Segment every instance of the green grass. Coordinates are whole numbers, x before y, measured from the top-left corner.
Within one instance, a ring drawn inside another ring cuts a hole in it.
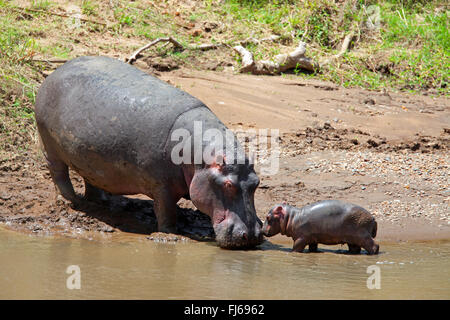
[[[0,106],[0,151],[7,150],[12,148],[24,152],[32,146],[28,142],[31,138],[30,134],[35,128],[33,104],[34,106],[37,84],[34,80],[30,79],[30,75],[36,74],[29,62],[35,51],[37,46],[35,40],[29,36],[28,24],[28,20],[16,20],[15,16],[11,15],[4,15],[0,13]],[[0,9],[8,4],[4,2],[0,2]],[[43,6],[44,2],[39,3]]]
[[[358,86],[371,89],[390,88],[396,88],[414,92],[423,90],[434,89],[436,94],[449,95],[448,83],[450,66],[450,39],[448,29],[448,11],[435,12],[432,8],[425,6],[420,9],[416,5],[409,9],[398,4],[388,3],[381,11],[381,16],[384,28],[380,29],[380,43],[375,44],[368,42],[366,46],[372,54],[384,53],[384,63],[390,65],[389,75],[384,74],[370,70],[365,66],[367,57],[354,54],[350,52],[344,57],[342,63],[350,68],[341,68],[334,66],[330,69],[330,73],[322,76],[322,77],[342,84],[346,86]]]
[[[81,4],[82,13],[86,15],[95,15],[97,14],[98,6],[94,1],[90,0],[83,0]]]
[[[31,2],[30,0],[31,8],[38,10],[46,10],[50,8],[53,4],[51,1],[45,0],[32,0]]]
[[[242,26],[251,27],[253,33],[257,34],[269,30],[273,33],[283,35],[289,34],[300,40],[307,42],[310,48],[309,55],[318,60],[336,53],[344,37],[351,29],[357,33],[353,49],[345,54],[342,58],[313,76],[338,83],[345,86],[355,86],[371,89],[391,88],[416,92],[431,89],[438,95],[448,95],[449,61],[449,43],[448,8],[445,1],[401,1],[397,0],[385,1],[346,1],[339,5],[331,1],[315,0],[305,1],[300,5],[296,5],[296,1],[270,0],[251,1],[227,0],[222,9],[224,15],[232,16],[232,20],[241,22],[241,28],[235,28],[235,36],[245,37],[249,31]],[[368,30],[365,26],[374,11],[370,11],[370,5],[375,5],[380,15],[381,26],[374,30]],[[256,59],[265,58],[278,54],[278,50],[249,46]],[[362,55],[361,52],[369,52],[373,55],[382,57],[375,68],[368,67],[367,59],[373,59],[367,55]]]

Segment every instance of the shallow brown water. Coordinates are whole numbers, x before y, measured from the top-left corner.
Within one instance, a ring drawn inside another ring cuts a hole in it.
[[[194,243],[188,242],[166,243],[132,239],[119,241],[94,241],[32,236],[0,229],[0,299],[249,299],[450,299],[450,242],[381,244],[381,254],[374,256],[345,254],[346,246],[319,247],[322,253],[290,253],[290,242],[280,238],[271,243],[265,242],[258,251],[231,251],[220,249],[213,243]],[[78,265],[81,272],[81,289],[67,289],[66,282],[68,276],[66,270],[69,265]],[[379,266],[381,289],[368,289],[366,282],[369,275],[366,268],[371,265]]]

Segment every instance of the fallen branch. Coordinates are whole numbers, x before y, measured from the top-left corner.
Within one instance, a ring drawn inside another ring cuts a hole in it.
[[[216,44],[207,44],[193,45],[189,45],[187,48],[187,49],[192,50],[198,50],[205,51],[210,50],[217,49],[221,47],[228,46],[227,44],[222,43],[218,43]]]
[[[232,46],[226,43],[217,43],[215,44],[211,44],[189,45],[184,49],[193,50],[200,50],[204,51],[208,50],[217,49],[221,47],[232,47]],[[251,43],[257,45],[261,43],[262,42],[270,41],[274,41],[278,40],[281,36],[273,35],[272,36],[260,39],[257,39],[252,37],[238,42],[242,47]]]
[[[240,72],[247,73],[247,72],[251,72],[255,68],[255,64],[252,53],[243,47],[239,45],[232,48],[241,55],[242,65]]]
[[[275,56],[274,61],[261,60],[255,62],[252,53],[243,47],[241,46],[236,46],[232,48],[239,53],[242,59],[242,67],[240,70],[241,73],[250,73],[258,75],[268,75],[277,74],[295,68],[301,68],[309,71],[313,71],[317,69],[318,65],[309,58],[305,57],[306,47],[306,42],[300,42],[298,47],[292,52],[288,54],[282,54]]]
[[[279,40],[281,37],[277,35],[272,35],[272,36],[260,39],[258,39],[251,37],[239,42],[240,45],[243,46],[250,44],[250,43],[253,44],[257,45],[261,43],[261,42],[274,41]]]
[[[327,59],[320,63],[320,68],[339,58],[347,51],[352,39],[353,39],[354,35],[354,32],[352,31],[347,35],[346,35],[342,43],[340,51],[335,55],[334,55],[330,58]]]
[[[68,61],[67,59],[57,59],[53,58],[49,59],[34,59],[34,58],[30,60],[33,62],[45,62],[49,64],[64,63]]]
[[[135,51],[131,56],[125,59],[125,62],[131,64],[136,60],[138,55],[145,50],[155,45],[160,42],[168,42],[173,43],[175,47],[180,48],[184,48],[178,41],[171,37],[166,37],[168,38],[159,38],[151,42]]]
[[[231,45],[224,43],[208,44],[192,45],[184,46],[172,37],[167,37],[165,38],[159,38],[151,42],[135,51],[129,58],[125,58],[125,62],[132,64],[133,62],[137,60],[139,54],[140,54],[144,51],[160,42],[170,42],[174,44],[178,48],[183,50],[187,49],[188,50],[199,50],[204,51],[217,49],[221,47],[231,47]],[[249,38],[239,42],[241,46],[247,45],[251,43],[254,44],[258,44],[262,42],[269,41],[274,41],[279,40],[280,36],[273,35],[262,39]]]
[[[252,54],[246,49],[243,46],[251,43],[256,45],[266,41],[277,41],[281,36],[274,35],[261,39],[257,39],[252,37],[239,42],[240,43],[232,48],[242,56],[242,65],[243,65],[239,72],[245,73],[249,72],[255,74],[277,74],[293,68],[301,68],[312,72],[318,68],[318,64],[305,56],[306,48],[306,42],[300,42],[299,46],[292,52],[288,54],[282,54],[275,56],[274,61],[264,61],[264,60],[255,62]],[[190,45],[184,46],[172,37],[165,37],[156,39],[135,51],[132,55],[125,59],[125,62],[131,64],[138,59],[138,56],[144,51],[161,42],[172,43],[177,48],[184,50],[207,50],[216,49],[220,47],[232,47],[228,44],[224,43],[210,44]]]

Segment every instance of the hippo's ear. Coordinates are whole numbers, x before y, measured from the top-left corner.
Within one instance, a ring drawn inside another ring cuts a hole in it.
[[[223,167],[226,163],[226,157],[222,155],[218,154],[220,155],[216,155],[214,159],[207,167],[211,168],[222,169]]]
[[[273,213],[274,217],[279,218],[284,218],[285,212],[284,208],[280,205],[281,206],[277,206],[274,210],[273,208]]]

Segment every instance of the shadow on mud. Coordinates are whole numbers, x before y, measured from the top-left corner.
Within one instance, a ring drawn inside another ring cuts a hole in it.
[[[75,204],[70,205],[75,210],[83,213],[88,217],[93,218],[121,231],[131,233],[135,233],[147,235],[157,231],[157,222],[153,207],[154,207],[153,200],[147,200],[130,198],[123,196],[107,195],[107,199],[100,202],[93,202],[82,199]],[[177,207],[177,234],[199,241],[215,241],[215,235],[210,218],[206,215],[197,210],[183,208]],[[109,231],[113,231],[112,227]]]
[[[259,250],[268,251],[272,250],[277,251],[290,252],[292,251],[291,248],[286,247],[278,244],[273,243],[266,239],[265,239],[263,243],[259,246],[258,247]]]

